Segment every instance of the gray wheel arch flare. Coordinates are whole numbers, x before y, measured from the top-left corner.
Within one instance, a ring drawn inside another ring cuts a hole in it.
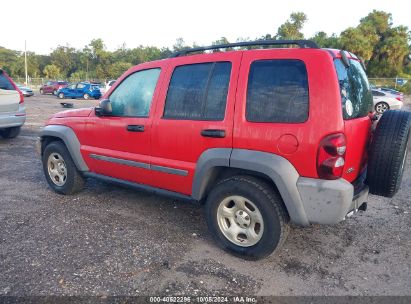
[[[65,144],[78,170],[83,172],[90,171],[84,160],[81,154],[80,149],[80,143],[74,131],[69,127],[61,125],[46,125],[40,132],[40,137],[42,141],[44,137],[53,137],[61,139]]]
[[[192,188],[192,195],[194,199],[199,200],[204,197],[208,182],[213,178],[214,167],[226,167],[249,170],[263,174],[269,177],[275,184],[283,200],[289,214],[291,221],[296,224],[306,226],[309,224],[299,192],[297,188],[297,181],[300,176],[292,164],[287,160],[281,156],[270,153],[243,149],[217,148],[204,151],[198,160]]]

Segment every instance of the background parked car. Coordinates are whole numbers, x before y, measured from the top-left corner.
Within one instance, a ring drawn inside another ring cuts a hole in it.
[[[48,81],[47,83],[42,85],[39,90],[41,94],[56,94],[58,90],[67,86],[68,84],[68,82],[64,81]]]
[[[373,89],[372,92],[375,111],[379,114],[381,114],[386,111],[390,109],[393,110],[397,109],[401,109],[403,105],[402,99],[398,96],[379,90]]]
[[[385,87],[379,87],[381,88],[377,88],[380,90],[391,94],[401,98],[401,102],[403,100],[404,94],[401,92],[391,88]]]
[[[108,91],[115,82],[117,80],[111,80],[107,81],[105,85],[100,85],[100,90],[103,96],[107,91]]]
[[[67,98],[78,98],[91,99],[89,98],[99,99],[102,95],[100,91],[99,86],[95,84],[81,82],[79,83],[71,84],[68,86],[64,88],[58,90],[57,93],[58,98],[62,99]]]
[[[21,127],[24,123],[26,119],[26,114],[24,104],[24,98],[23,93],[19,90],[17,86],[13,81],[4,71],[0,69],[0,136],[7,138],[13,138],[17,136],[20,132]]]
[[[107,92],[115,82],[117,80],[109,80],[106,84],[105,88],[105,92]]]
[[[25,97],[29,97],[34,95],[34,93],[32,89],[28,87],[21,84],[16,84],[17,86]]]

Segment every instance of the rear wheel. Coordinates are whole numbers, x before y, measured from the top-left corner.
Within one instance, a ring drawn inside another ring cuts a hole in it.
[[[85,99],[86,100],[90,99],[90,95],[86,93],[83,95],[84,100]]]
[[[58,98],[62,99],[66,98],[65,97],[64,93],[60,92],[58,95]]]
[[[384,112],[376,128],[370,148],[367,175],[367,182],[370,189],[370,193],[386,197],[391,197],[397,192],[400,187],[407,156],[407,147],[410,135],[411,121],[411,113],[403,111],[391,111]]]
[[[54,90],[53,93],[53,95],[57,95],[57,90]]]
[[[282,199],[272,186],[263,180],[249,176],[235,176],[222,181],[213,189],[207,199],[206,206],[206,218],[209,229],[217,244],[223,249],[246,258],[255,259],[259,259],[269,255],[279,248],[286,238],[289,231],[289,217],[283,205]]]
[[[42,159],[43,165],[43,170],[47,181],[50,187],[56,192],[62,194],[72,194],[81,191],[84,186],[84,178],[77,169],[65,145],[59,141],[54,141],[47,145],[43,153]]]
[[[18,136],[21,130],[21,127],[10,127],[12,128],[8,128],[1,130],[0,131],[0,135],[4,138],[5,138],[9,139],[14,138]]]
[[[389,105],[387,103],[383,102],[380,102],[375,105],[375,111],[379,114],[381,114],[390,109]]]
[[[44,93],[43,89],[40,89],[39,91],[41,95],[44,95]]]

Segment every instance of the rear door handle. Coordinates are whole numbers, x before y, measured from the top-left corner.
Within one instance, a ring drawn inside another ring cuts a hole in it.
[[[226,134],[225,135],[225,130],[211,129],[206,129],[201,131],[201,135],[204,137],[224,138]]]
[[[127,131],[134,132],[144,132],[144,125],[128,125],[127,127]]]

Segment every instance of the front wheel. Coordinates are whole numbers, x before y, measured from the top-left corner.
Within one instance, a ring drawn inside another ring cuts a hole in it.
[[[54,141],[46,146],[42,157],[43,169],[46,179],[50,187],[56,192],[60,194],[72,194],[81,191],[84,186],[84,178],[77,169],[64,143],[58,141]]]
[[[375,105],[375,110],[378,114],[382,114],[386,111],[390,109],[389,105],[387,103],[383,102],[380,102]]]
[[[66,98],[65,97],[64,93],[60,92],[59,94],[58,92],[58,98],[62,99]]]
[[[39,90],[41,95],[44,95],[44,93],[43,89],[41,89]]]
[[[85,99],[86,100],[90,99],[90,95],[86,93],[83,95],[84,100]]]
[[[289,230],[289,218],[280,195],[274,190],[272,185],[263,180],[249,176],[235,176],[222,181],[213,189],[207,199],[206,206],[206,219],[210,232],[219,246],[223,249],[240,256],[251,259],[259,259],[268,256],[281,246],[288,234]]]
[[[9,139],[14,138],[18,136],[21,130],[21,127],[12,127],[8,128],[5,129],[1,130],[0,131],[0,135],[4,138],[5,138]]]

